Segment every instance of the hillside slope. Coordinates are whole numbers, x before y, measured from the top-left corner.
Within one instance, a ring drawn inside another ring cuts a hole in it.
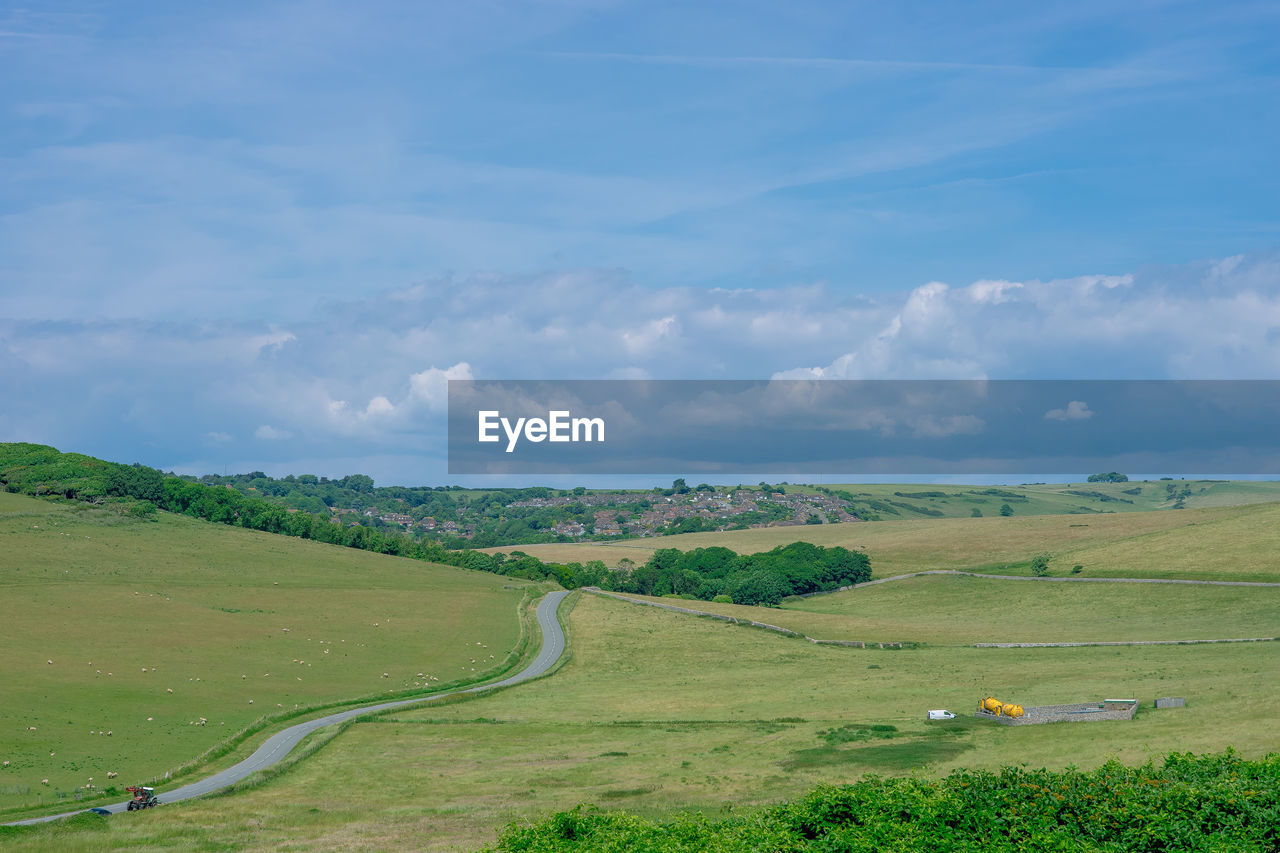
[[[120,786],[160,776],[267,714],[472,678],[500,664],[520,639],[517,609],[528,585],[525,581],[203,522],[161,512],[152,521],[123,517],[109,510],[0,493],[0,624],[5,624],[6,654],[0,657],[0,682],[5,685],[0,721],[0,807],[58,800],[89,784]],[[117,782],[107,783],[108,771],[120,774]]]

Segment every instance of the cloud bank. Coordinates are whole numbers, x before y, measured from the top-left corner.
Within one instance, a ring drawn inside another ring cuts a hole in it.
[[[8,440],[33,440],[158,466],[203,471],[244,464],[283,472],[319,460],[381,460],[380,481],[435,482],[443,478],[443,412],[448,378],[1012,378],[1045,379],[1273,378],[1280,373],[1280,256],[1272,252],[1120,274],[1042,281],[929,282],[900,294],[848,295],[821,283],[766,289],[650,287],[617,270],[580,270],[524,276],[490,275],[433,279],[359,300],[324,303],[303,320],[289,323],[0,320],[1,432]],[[1091,415],[1086,401],[1068,401],[1044,417],[1067,421]],[[923,430],[964,431],[971,424],[922,424]]]

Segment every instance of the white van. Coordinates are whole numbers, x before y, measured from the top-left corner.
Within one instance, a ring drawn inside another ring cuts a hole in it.
[[[929,710],[927,713],[927,720],[947,720],[956,718],[956,714],[944,709],[939,709],[937,710]]]

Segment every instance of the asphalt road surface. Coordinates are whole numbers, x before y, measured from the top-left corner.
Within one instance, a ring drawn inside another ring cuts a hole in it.
[[[453,695],[479,692],[517,684],[537,677],[545,673],[559,660],[565,649],[566,642],[556,614],[560,604],[569,593],[565,590],[548,593],[539,604],[536,615],[544,641],[538,655],[525,669],[503,680],[462,690],[451,691],[410,699],[392,701],[345,710],[294,725],[269,737],[252,755],[231,767],[209,777],[157,795],[163,804],[170,804],[215,792],[281,761],[302,739],[315,730],[374,712],[421,703]],[[86,811],[78,808],[71,812],[14,822],[9,825],[26,825],[52,821]],[[126,812],[128,801],[99,807],[114,813]]]

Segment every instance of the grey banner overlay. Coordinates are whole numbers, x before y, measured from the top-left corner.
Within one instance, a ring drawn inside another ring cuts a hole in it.
[[[1243,475],[1280,474],[1280,381],[1274,380],[513,380],[449,380],[449,473],[454,474],[735,474],[762,473],[829,474],[999,474],[1123,472],[1208,472]]]

